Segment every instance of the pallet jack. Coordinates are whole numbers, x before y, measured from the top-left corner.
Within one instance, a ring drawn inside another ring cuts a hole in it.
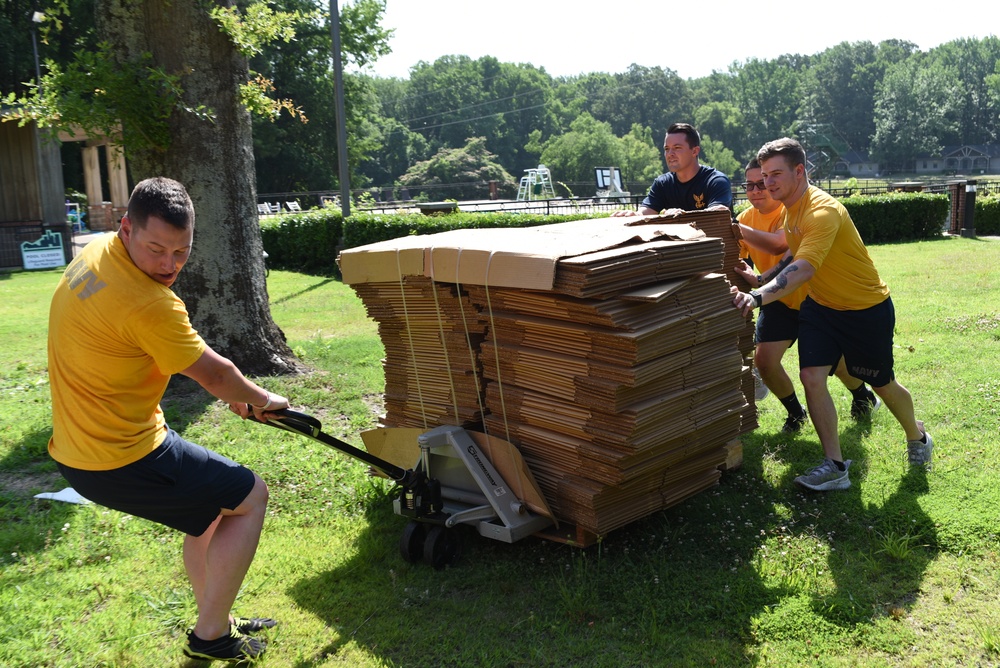
[[[543,530],[554,523],[551,518],[534,512],[518,499],[482,450],[464,428],[451,425],[438,426],[417,437],[420,454],[413,468],[405,469],[323,432],[321,421],[307,414],[286,409],[276,412],[281,416],[268,420],[265,424],[315,440],[364,462],[398,484],[400,489],[393,503],[395,513],[410,520],[403,531],[399,546],[401,557],[410,564],[422,561],[437,569],[454,564],[460,555],[461,541],[454,527],[463,524],[475,526],[481,536],[510,543]]]

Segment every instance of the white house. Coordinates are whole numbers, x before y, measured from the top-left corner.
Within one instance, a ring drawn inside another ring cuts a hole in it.
[[[977,175],[995,173],[1000,173],[1000,145],[960,145],[960,146],[945,146],[939,155],[928,155],[918,156],[915,160],[915,172],[922,174],[950,174]]]

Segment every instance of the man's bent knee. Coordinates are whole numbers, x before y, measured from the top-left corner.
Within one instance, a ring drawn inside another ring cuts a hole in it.
[[[254,474],[255,481],[253,487],[247,497],[233,510],[223,509],[222,515],[244,515],[259,510],[265,510],[269,499],[269,491],[265,482],[256,474]]]
[[[806,389],[817,387],[825,386],[830,372],[830,367],[805,367],[800,370],[800,380]]]

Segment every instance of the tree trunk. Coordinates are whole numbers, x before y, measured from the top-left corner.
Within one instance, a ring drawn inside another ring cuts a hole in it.
[[[212,110],[215,122],[199,119],[194,113],[174,111],[169,120],[171,143],[166,151],[125,148],[135,182],[156,175],[175,179],[186,186],[195,205],[196,219],[193,253],[173,288],[187,305],[193,325],[214,350],[232,359],[246,374],[267,375],[296,372],[302,369],[270,315],[258,218],[250,114],[240,102],[238,86],[247,81],[248,63],[208,14],[209,3],[192,0],[96,0],[97,24],[100,38],[109,42],[120,61],[136,61],[142,53],[151,53],[154,64],[169,74],[181,75],[184,107],[205,106]]]

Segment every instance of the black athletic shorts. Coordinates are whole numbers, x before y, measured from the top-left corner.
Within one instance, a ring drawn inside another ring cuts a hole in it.
[[[799,311],[791,308],[779,301],[775,301],[766,305],[759,309],[756,324],[755,335],[757,343],[788,341],[794,342],[799,336]]]
[[[219,515],[222,509],[235,509],[249,495],[255,483],[254,473],[241,465],[212,451],[185,440],[168,428],[168,434],[160,446],[138,461],[119,468],[105,471],[81,470],[58,464],[60,471],[78,493],[95,503],[156,522],[193,536],[200,536]]]
[[[852,311],[837,310],[822,306],[807,297],[801,306],[799,319],[800,327],[798,348],[800,368],[830,366],[832,376],[840,358],[844,357],[849,373],[875,387],[882,387],[894,379],[893,336],[895,322],[894,307],[890,297],[879,304],[864,310]]]

